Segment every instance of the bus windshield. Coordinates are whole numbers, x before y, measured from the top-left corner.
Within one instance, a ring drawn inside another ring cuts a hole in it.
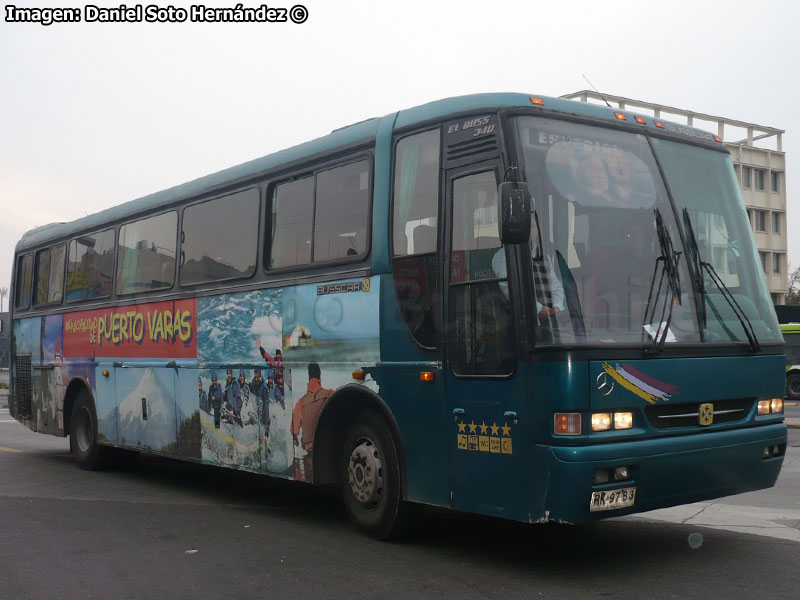
[[[774,314],[758,307],[771,307],[763,278],[758,276],[754,249],[728,155],[687,145],[655,139],[652,146],[645,135],[537,117],[518,117],[517,126],[521,160],[533,199],[530,278],[536,303],[537,344],[630,344],[654,347],[658,344],[747,341],[745,327],[752,327],[759,342],[781,340]],[[692,265],[681,240],[687,237],[675,215],[653,148],[656,152],[678,211],[686,208],[697,241],[696,254],[715,269],[723,284],[722,288]],[[704,281],[704,294],[697,293],[698,281]],[[747,319],[737,317],[737,303]]]

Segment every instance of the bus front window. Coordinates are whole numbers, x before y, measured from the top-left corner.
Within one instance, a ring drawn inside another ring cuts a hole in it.
[[[650,345],[656,341],[685,343],[700,342],[700,338],[687,262],[681,259],[681,239],[667,193],[647,139],[641,135],[535,117],[518,118],[520,152],[534,204],[530,265],[537,306],[537,344],[625,344]],[[551,310],[540,311],[539,304]]]
[[[702,269],[698,301],[704,338],[708,342],[747,342],[745,327],[751,327],[759,342],[777,342],[782,338],[758,257],[736,178],[729,155],[660,139],[653,139],[653,146],[664,171],[677,209],[681,214],[684,230],[693,229],[699,260],[711,266]],[[725,288],[729,290],[734,302],[747,317],[743,324],[736,315],[736,307],[724,298]],[[714,282],[715,277],[724,285],[720,286]]]

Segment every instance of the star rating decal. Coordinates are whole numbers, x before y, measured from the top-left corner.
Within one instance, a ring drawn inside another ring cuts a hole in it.
[[[499,425],[494,420],[490,426],[483,419],[478,425],[473,418],[468,424],[462,418],[456,422],[458,430],[457,435],[457,449],[462,450],[484,452],[495,454],[513,454],[511,434],[512,426],[507,424]]]

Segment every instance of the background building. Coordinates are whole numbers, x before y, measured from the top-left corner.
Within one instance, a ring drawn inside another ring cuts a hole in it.
[[[774,304],[785,305],[787,289],[788,248],[786,211],[787,207],[785,162],[785,154],[782,149],[782,130],[756,124],[638,100],[584,90],[562,96],[563,98],[602,104],[607,102],[620,108],[671,121],[679,122],[715,133],[724,141],[731,154],[770,293]]]

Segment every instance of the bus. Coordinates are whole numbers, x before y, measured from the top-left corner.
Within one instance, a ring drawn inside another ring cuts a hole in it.
[[[776,483],[785,453],[783,340],[769,297],[729,155],[721,139],[703,131],[628,111],[528,94],[490,93],[444,99],[351,125],[314,140],[67,223],[44,226],[26,233],[16,246],[12,287],[13,346],[10,409],[14,417],[36,432],[67,437],[80,467],[98,469],[123,451],[138,451],[338,488],[351,521],[363,532],[381,540],[401,533],[420,504],[527,522],[580,523],[765,488]]]
[[[800,399],[800,323],[780,324],[783,337],[785,341],[785,348],[786,388],[785,393],[786,397],[795,400]]]

